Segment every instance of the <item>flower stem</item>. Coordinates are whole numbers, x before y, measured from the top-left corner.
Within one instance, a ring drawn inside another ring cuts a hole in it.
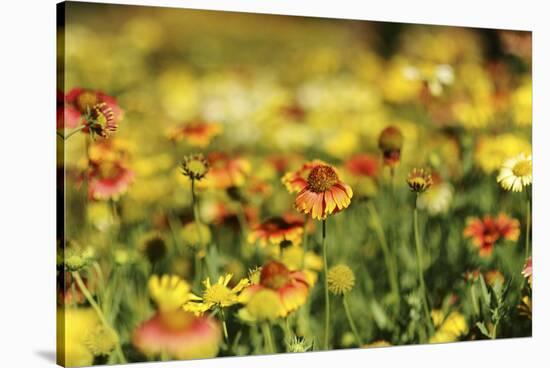
[[[70,273],[89,303],[95,311],[102,324],[107,328],[111,328],[99,306],[95,301],[92,296],[90,292],[83,281],[78,271],[74,271]],[[115,349],[115,352],[121,364],[127,363],[121,348],[120,343],[118,338]]]
[[[472,301],[472,304],[474,309],[474,313],[476,317],[479,316],[480,312],[478,303],[477,298],[476,290],[475,289],[475,285],[471,285],[470,288],[470,293]]]
[[[326,219],[323,219],[322,224],[322,249],[323,253],[324,273],[324,281],[325,303],[325,322],[324,349],[327,350],[329,349],[329,335],[330,313],[330,303],[328,285],[328,268],[327,255],[326,232]]]
[[[373,220],[375,228],[375,232],[378,238],[383,253],[386,266],[389,276],[390,285],[393,296],[394,301],[396,304],[396,314],[399,314],[400,300],[400,296],[397,272],[397,268],[389,248],[377,210],[371,200],[367,204],[371,219]]]
[[[264,322],[263,324],[262,322],[262,330],[264,337],[265,345],[266,352],[269,354],[273,354],[277,351],[275,351],[271,332],[271,328],[268,322]]]
[[[301,269],[304,269],[305,265],[306,254],[308,250],[308,237],[307,230],[308,218],[306,214],[305,216],[303,230],[303,237],[302,241],[303,245],[303,251],[301,263]]]
[[[57,132],[57,135],[63,139],[63,140],[67,140],[68,139],[75,134],[88,127],[85,124],[80,127],[73,130],[65,136],[63,133]]]
[[[195,192],[195,179],[191,177],[191,187],[192,201],[193,217],[195,224],[199,243],[195,250],[195,285],[200,285],[202,278],[202,261],[200,255],[200,247],[204,246],[201,233],[202,229],[201,223],[198,206],[198,200],[197,196]]]
[[[414,207],[413,220],[414,233],[416,250],[418,275],[420,286],[420,292],[422,300],[423,309],[425,314],[426,324],[431,336],[434,331],[434,329],[429,309],[427,295],[423,273],[423,255],[418,226],[418,211],[417,204],[418,194],[415,198],[415,203]]]
[[[356,326],[352,318],[349,308],[346,295],[344,295],[343,298],[343,304],[344,308],[348,321],[349,324],[355,337],[356,341],[359,346],[362,346],[363,344],[362,340],[359,334]]]
[[[225,312],[224,312],[223,308],[220,308],[222,323],[224,337],[227,343],[229,343],[229,339],[228,334],[226,322]]]
[[[497,331],[500,320],[497,320],[495,323],[493,328],[491,332],[491,339],[493,339],[493,340],[497,338]]]

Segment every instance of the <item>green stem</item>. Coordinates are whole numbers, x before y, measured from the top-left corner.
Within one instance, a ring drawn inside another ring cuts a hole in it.
[[[264,337],[265,345],[266,352],[269,354],[273,354],[277,351],[275,351],[271,332],[271,328],[268,322],[263,322],[262,325],[262,330]]]
[[[198,199],[195,190],[195,181],[192,177],[191,181],[191,185],[192,203],[194,219],[197,224],[197,225],[201,224],[201,221],[199,213],[198,204]],[[201,235],[199,230],[199,240]]]
[[[68,139],[75,134],[79,132],[87,127],[87,125],[82,125],[82,126],[73,130],[65,136],[63,133],[59,132],[57,132],[57,135],[64,140],[66,140]]]
[[[491,332],[491,339],[493,339],[493,340],[497,338],[497,332],[498,326],[500,321],[498,319],[495,323],[493,328]]]
[[[202,280],[202,261],[200,255],[200,250],[196,250],[194,251],[195,271],[195,284],[197,288],[200,288],[200,284]]]
[[[326,219],[323,219],[322,224],[322,249],[323,253],[324,273],[324,281],[325,303],[325,326],[324,333],[325,331],[324,340],[324,349],[327,350],[329,349],[329,339],[330,309],[330,303],[328,285],[328,268],[327,255],[326,232]]]
[[[396,314],[399,314],[400,300],[400,295],[398,279],[397,272],[397,268],[395,264],[388,245],[378,213],[375,206],[373,205],[372,201],[368,201],[367,206],[372,220],[373,220],[375,228],[375,232],[377,236],[382,249],[387,270],[388,270],[390,285],[394,300],[396,304]]]
[[[308,237],[307,230],[308,218],[306,214],[304,221],[303,232],[304,232],[303,237],[302,244],[303,242],[303,252],[301,264],[301,269],[304,269],[305,267],[305,261],[306,255],[308,248],[307,249],[308,241]]]
[[[352,318],[349,307],[347,301],[347,297],[345,294],[343,297],[343,304],[346,315],[350,326],[357,342],[359,346],[362,346],[363,344],[362,340],[359,334],[356,326]]]
[[[198,205],[198,200],[197,196],[195,192],[195,179],[191,177],[191,186],[192,202],[193,218],[195,223],[197,234],[198,239],[198,243],[195,252],[195,284],[198,288],[202,279],[202,261],[200,255],[200,250],[203,246],[207,246],[203,242],[201,231],[202,231],[202,225],[199,212]]]
[[[422,247],[420,239],[418,223],[418,211],[416,201],[417,203],[418,194],[415,199],[414,211],[413,215],[415,244],[416,248],[417,262],[418,275],[420,286],[420,292],[422,300],[423,309],[425,314],[426,324],[431,336],[434,332],[434,328],[429,309],[427,295],[423,273],[423,258]]]
[[[248,226],[246,216],[245,209],[242,202],[241,201],[237,201],[238,207],[237,214],[236,212],[238,222],[241,229],[241,237],[245,237],[247,233]]]
[[[106,286],[105,279],[103,275],[103,273],[99,264],[97,261],[94,261],[92,265],[96,273],[99,280],[101,292],[102,294],[105,292]],[[100,295],[101,297],[98,296],[98,299],[101,303],[103,295]]]
[[[86,298],[88,302],[92,307],[95,311],[102,324],[107,328],[111,329],[112,328],[106,319],[99,306],[95,301],[92,296],[90,292],[83,281],[78,271],[73,271],[71,273],[78,286]],[[120,343],[120,339],[117,339],[115,350],[120,363],[123,364],[127,362],[121,348]]]
[[[225,312],[224,312],[223,308],[220,308],[222,321],[222,325],[223,329],[224,337],[227,343],[229,343],[229,339],[228,334],[226,322]]]
[[[471,285],[470,288],[470,293],[472,301],[473,309],[474,307],[474,312],[475,316],[479,316],[480,312],[478,303],[477,299],[477,295],[475,289],[475,285]]]

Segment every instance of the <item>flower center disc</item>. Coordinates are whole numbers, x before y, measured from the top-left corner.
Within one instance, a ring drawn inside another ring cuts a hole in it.
[[[271,261],[262,268],[260,279],[260,283],[268,288],[276,290],[282,287],[287,284],[290,279],[289,271],[285,265],[279,262],[275,261]]]
[[[530,161],[524,160],[525,161],[520,161],[514,165],[513,169],[512,170],[514,175],[519,177],[526,176],[530,174],[532,170],[532,165]]]
[[[93,106],[97,104],[98,100],[97,96],[94,92],[88,91],[84,91],[77,97],[76,104],[80,112],[85,113],[89,108],[90,110]]]
[[[232,303],[233,295],[230,290],[226,286],[219,284],[215,284],[205,291],[204,296],[204,300],[215,304]]]
[[[188,164],[189,171],[196,175],[202,175],[206,172],[206,168],[204,164],[204,163],[199,160],[190,160]]]
[[[330,189],[334,185],[338,182],[338,177],[335,171],[332,167],[323,165],[324,166],[318,166],[312,169],[312,170],[308,176],[307,180],[310,191],[311,190],[318,193],[326,191]]]

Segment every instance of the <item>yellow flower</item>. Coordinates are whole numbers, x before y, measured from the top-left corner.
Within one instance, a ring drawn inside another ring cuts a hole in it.
[[[487,136],[480,138],[476,147],[474,155],[474,159],[477,166],[481,168],[486,174],[492,173],[500,168],[505,159],[518,155],[523,152],[531,152],[531,146],[529,142],[524,139],[512,134],[501,134],[503,135],[491,136]]]
[[[419,193],[425,192],[429,188],[433,185],[433,180],[431,175],[427,170],[414,168],[409,174],[407,181],[411,191]]]
[[[181,164],[182,174],[193,180],[200,180],[205,177],[209,170],[209,164],[204,155],[200,154],[192,154],[194,155],[185,156]]]
[[[191,222],[183,226],[180,231],[180,235],[182,240],[184,244],[194,249],[198,249],[206,247],[211,241],[212,235],[208,226],[201,223]]]
[[[469,331],[465,317],[460,313],[456,311],[451,312],[446,318],[441,310],[433,310],[431,314],[434,324],[437,329],[434,335],[429,339],[430,343],[440,343],[457,341]]]
[[[329,291],[336,295],[343,295],[348,293],[352,290],[355,283],[355,276],[353,272],[347,265],[342,264],[333,267],[329,270],[327,275]]]
[[[222,308],[231,306],[238,303],[238,294],[246,287],[250,285],[250,281],[246,278],[240,280],[235,287],[229,289],[228,285],[233,276],[232,274],[227,274],[224,276],[220,276],[217,282],[213,284],[210,282],[210,278],[208,278],[203,282],[204,286],[204,290],[201,297],[194,295],[191,296],[191,300],[184,305],[184,309],[188,311],[193,312],[197,315],[200,315],[207,311],[217,307]]]
[[[514,119],[514,123],[519,126],[527,126],[531,125],[532,119],[532,85],[531,81],[526,81],[515,91],[513,93],[511,97],[511,109],[512,115]]]
[[[176,275],[164,275],[160,277],[157,275],[153,275],[148,282],[149,293],[157,305],[160,311],[165,312],[174,311],[180,309],[191,297],[189,284],[178,276]]]
[[[114,349],[118,342],[118,336],[112,328],[99,324],[93,330],[88,333],[85,340],[85,344],[92,353],[97,356],[110,354]]]
[[[522,153],[517,156],[509,159],[505,161],[500,170],[497,181],[502,187],[504,189],[508,191],[519,192],[523,191],[524,186],[525,187],[532,184],[532,157]]]
[[[94,358],[94,353],[87,345],[91,333],[100,327],[100,322],[95,311],[91,308],[68,308],[66,309],[58,309],[58,315],[57,319],[58,323],[57,348],[57,362],[65,366],[87,366],[92,365]]]
[[[276,291],[266,288],[264,288],[253,294],[251,298],[247,301],[246,306],[239,311],[239,317],[245,321],[249,322],[264,321],[268,320],[271,321],[285,315],[285,309],[282,301]]]
[[[281,250],[280,258],[281,262],[287,266],[289,270],[300,270],[302,269],[308,283],[311,286],[315,285],[318,277],[318,273],[323,267],[322,257],[311,251],[304,252],[304,248],[300,246],[294,245],[285,248]]]
[[[295,200],[295,208],[302,213],[311,215],[313,219],[324,220],[329,215],[341,211],[350,205],[353,192],[350,186],[341,181],[335,169],[331,166],[322,164],[318,164],[312,168],[306,179],[300,182],[301,188]]]
[[[251,285],[256,285],[260,283],[260,279],[261,275],[262,267],[257,266],[252,269],[249,270],[248,274],[248,278],[250,281]]]
[[[329,154],[334,157],[342,159],[348,156],[357,150],[359,143],[359,135],[354,132],[346,130],[339,130],[328,135],[323,145],[324,150]]]

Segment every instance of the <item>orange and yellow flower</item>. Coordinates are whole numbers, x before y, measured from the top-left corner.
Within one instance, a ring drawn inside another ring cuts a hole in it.
[[[221,331],[218,324],[212,319],[201,317],[196,317],[192,313],[181,310],[177,310],[169,313],[157,313],[150,319],[142,323],[134,332],[132,338],[133,345],[141,352],[149,356],[167,356],[174,359],[194,359],[215,357],[218,352],[221,339]]]
[[[401,156],[401,151],[403,144],[404,138],[402,133],[400,129],[394,126],[388,126],[381,132],[378,141],[378,145],[383,155],[383,160],[384,164],[388,166],[393,168],[400,162]]]
[[[175,127],[168,132],[168,138],[175,142],[186,141],[190,146],[202,148],[208,146],[212,139],[222,133],[222,126],[217,123],[208,122],[200,120],[194,120],[196,121],[187,122]]]
[[[103,140],[95,143],[89,148],[89,169],[87,174],[88,184],[88,196],[92,199],[99,200],[116,199],[126,192],[129,186],[133,183],[135,174],[129,167],[128,162],[129,153],[126,147],[122,142],[115,140]]]
[[[270,261],[262,267],[260,274],[259,283],[251,285],[242,291],[239,297],[239,301],[245,305],[250,302],[254,295],[264,290],[270,290],[276,293],[281,303],[281,307],[278,314],[281,318],[296,310],[306,302],[309,291],[309,285],[304,274],[299,271],[290,271],[283,263],[276,261]]]
[[[297,171],[288,172],[283,176],[282,181],[286,188],[290,193],[300,192],[304,188],[307,186],[307,180],[308,176],[312,170],[316,167],[320,165],[327,165],[324,161],[318,160],[315,160],[304,163]]]
[[[283,182],[291,192],[298,191],[295,201],[295,206],[298,211],[307,214],[311,214],[313,219],[323,220],[329,215],[340,211],[346,208],[350,205],[353,192],[350,186],[342,182],[334,168],[320,161],[307,162],[298,172],[285,175]],[[304,176],[307,171],[307,177]]]
[[[291,215],[282,215],[284,216],[273,217],[268,219],[254,227],[248,236],[248,242],[252,244],[257,242],[264,247],[270,244],[275,245],[280,245],[283,241],[287,241],[292,244],[299,245],[302,239],[304,230],[304,219]]]
[[[82,117],[86,114],[94,114],[94,110],[98,107],[100,113],[108,111],[109,113],[110,124],[111,128],[116,125],[118,121],[122,120],[123,115],[123,111],[118,105],[116,99],[100,91],[82,88],[73,88],[65,97],[65,105],[62,116],[58,116],[58,128],[77,128],[83,121]],[[87,129],[83,131],[89,131]]]
[[[237,157],[232,157],[225,153],[215,152],[208,155],[207,159],[209,164],[209,171],[207,176],[198,185],[205,188],[220,189],[227,189],[233,187],[240,187],[245,184],[247,178],[251,171],[251,166],[249,161],[243,158]]]
[[[221,330],[218,323],[214,319],[196,316],[190,312],[183,310],[182,306],[194,296],[190,292],[190,287],[187,282],[175,275],[164,275],[160,277],[155,275],[148,281],[149,292],[157,307],[157,312],[148,320],[140,324],[134,331],[132,337],[132,343],[142,353],[150,357],[159,357],[177,359],[187,359],[210,358],[217,355],[221,338]]]
[[[364,177],[365,176],[372,177],[376,177],[379,171],[379,163],[377,158],[369,154],[359,154],[352,157],[345,162],[345,167],[352,175]]]
[[[487,257],[491,255],[495,244],[500,238],[513,241],[517,241],[520,235],[519,220],[511,218],[505,214],[502,213],[495,217],[487,215],[482,218],[471,218],[467,220],[467,224],[463,234],[466,237],[472,238],[473,245],[479,249],[479,255],[482,257]]]

